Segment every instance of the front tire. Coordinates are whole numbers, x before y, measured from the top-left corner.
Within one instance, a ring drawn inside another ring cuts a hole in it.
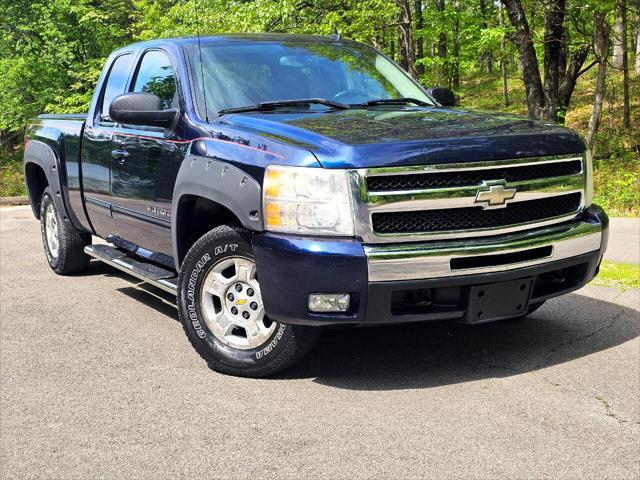
[[[199,239],[190,249],[181,266],[178,282],[178,312],[186,334],[195,349],[213,370],[226,374],[245,377],[266,377],[284,370],[299,360],[312,348],[320,334],[320,329],[284,324],[270,320],[265,314],[248,231],[240,228],[223,225],[212,230]]]
[[[40,214],[41,234],[46,258],[53,271],[58,274],[65,275],[84,272],[89,264],[90,258],[84,252],[84,247],[91,243],[91,236],[87,233],[76,230],[67,219],[63,219],[59,212],[58,212],[49,186],[43,192],[40,205]]]

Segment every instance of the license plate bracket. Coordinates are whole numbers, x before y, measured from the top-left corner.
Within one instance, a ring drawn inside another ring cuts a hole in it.
[[[534,281],[533,278],[526,278],[517,280],[487,284],[476,286],[470,288],[466,319],[468,323],[480,323],[505,319],[524,315],[527,311]]]

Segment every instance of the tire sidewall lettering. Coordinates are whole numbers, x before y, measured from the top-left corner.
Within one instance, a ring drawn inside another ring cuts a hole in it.
[[[219,348],[228,348],[219,342],[208,329],[201,315],[200,294],[203,280],[211,269],[218,263],[231,254],[244,255],[243,249],[236,243],[226,243],[214,247],[207,252],[202,253],[188,275],[184,279],[186,286],[184,293],[186,315],[195,335],[202,341],[212,347],[217,344]],[[287,332],[287,324],[280,324],[267,343],[253,350],[235,352],[239,355],[248,355],[256,361],[260,361],[274,352],[284,336]]]
[[[187,310],[189,319],[197,336],[202,339],[206,338],[207,335],[203,327],[198,318],[196,299],[196,287],[199,278],[206,265],[211,259],[210,253],[204,253],[196,264],[195,268],[191,272],[188,281],[186,297],[187,295]]]
[[[187,314],[197,336],[204,341],[207,337],[207,333],[199,318],[198,302],[197,301],[198,281],[202,275],[202,272],[206,270],[208,272],[211,267],[207,266],[212,261],[212,257],[208,251],[200,257],[195,266],[191,271],[187,281],[187,289],[186,293],[187,303]],[[238,248],[238,244],[231,243],[215,246],[213,258],[223,255],[228,252],[235,252]]]
[[[286,329],[286,325],[281,323],[278,328],[278,329],[268,344],[262,348],[256,351],[255,354],[256,360],[266,356],[272,352],[278,344],[278,343],[284,334]]]
[[[215,328],[210,329],[205,315],[211,307],[216,311],[221,307],[218,301],[210,299],[204,292],[208,285],[208,277],[217,266],[224,267],[220,262],[237,257],[256,262],[252,246],[251,232],[239,226],[221,225],[203,235],[189,250],[181,265],[178,281],[178,313],[184,329],[193,347],[208,364],[210,368],[222,373],[247,377],[265,377],[281,371],[309,351],[319,336],[319,331],[299,326],[275,322],[269,336],[261,339],[262,343],[252,348],[235,348],[214,334]],[[225,291],[216,289],[216,296],[227,295]]]

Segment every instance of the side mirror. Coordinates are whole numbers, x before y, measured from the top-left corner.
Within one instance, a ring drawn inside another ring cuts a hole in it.
[[[163,110],[162,105],[162,100],[157,95],[149,93],[125,93],[114,98],[109,108],[109,116],[114,121],[125,124],[163,127],[166,128],[172,125],[178,113],[176,109]]]
[[[445,106],[456,106],[456,98],[454,93],[450,89],[443,87],[432,87],[427,89],[427,93],[435,99],[440,105]]]

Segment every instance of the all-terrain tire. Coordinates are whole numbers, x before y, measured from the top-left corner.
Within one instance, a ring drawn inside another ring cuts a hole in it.
[[[50,187],[46,187],[43,193],[40,205],[40,220],[41,234],[46,258],[50,266],[55,273],[63,275],[85,272],[91,258],[84,253],[84,247],[91,244],[91,235],[77,230],[71,225],[70,221],[62,216],[56,207]]]
[[[254,348],[235,348],[213,333],[207,322],[207,317],[203,311],[202,298],[205,281],[224,262],[236,261],[255,262],[248,231],[239,227],[223,225],[211,230],[199,239],[190,249],[181,265],[178,281],[178,308],[179,316],[188,339],[194,348],[213,370],[222,373],[236,376],[257,378],[270,376],[282,371],[295,363],[310,351],[320,335],[320,329],[272,322],[267,319],[270,325],[275,325],[268,337],[259,345]],[[270,281],[266,278],[261,281]]]

